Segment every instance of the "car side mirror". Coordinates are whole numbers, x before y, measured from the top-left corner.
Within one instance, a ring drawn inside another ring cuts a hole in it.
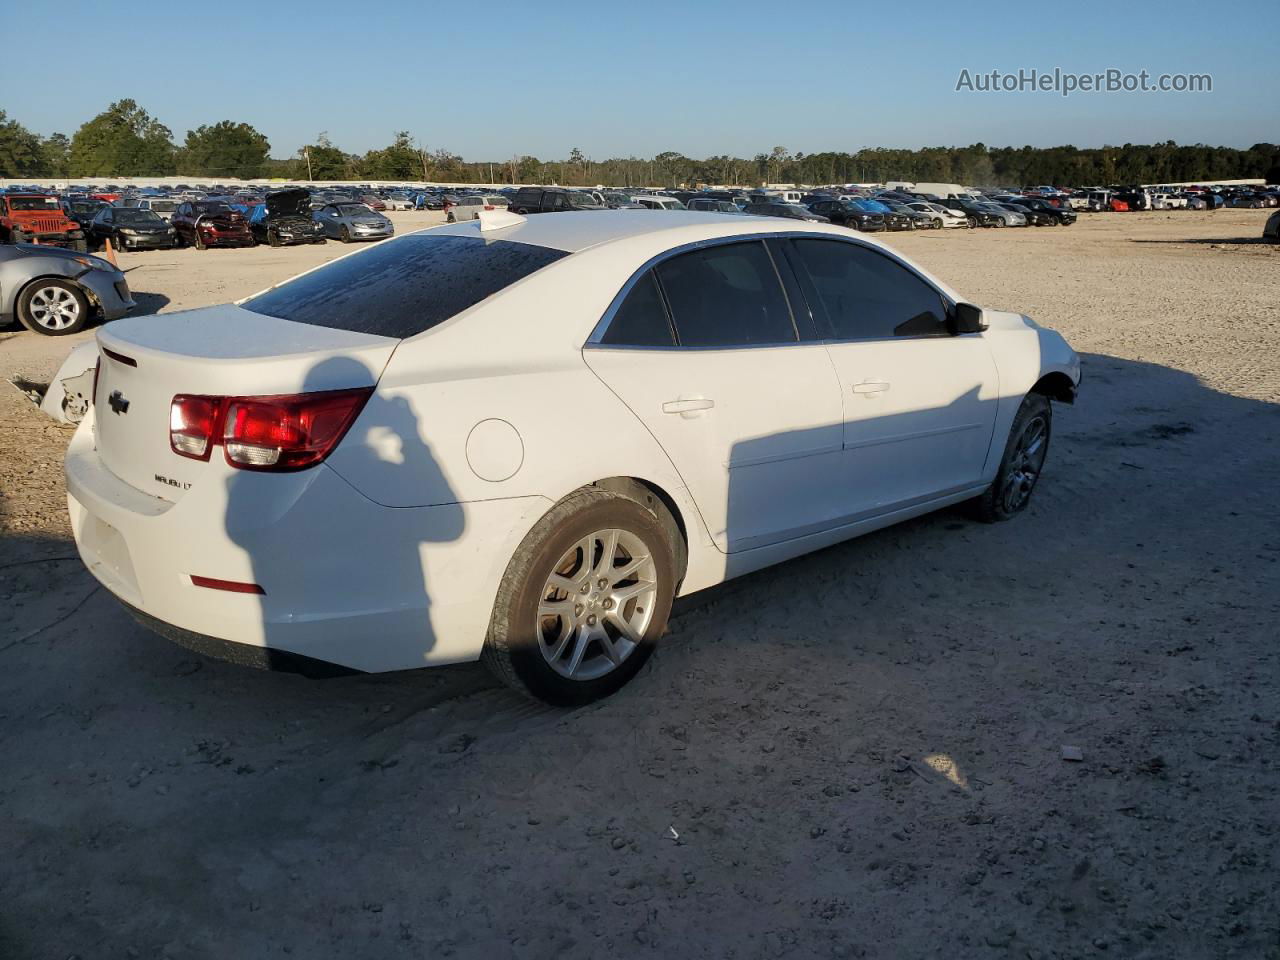
[[[982,308],[968,302],[957,302],[948,318],[951,331],[955,335],[984,332],[989,326],[984,322]]]

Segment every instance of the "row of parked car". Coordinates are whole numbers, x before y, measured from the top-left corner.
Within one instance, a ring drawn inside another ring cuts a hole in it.
[[[924,192],[827,188],[812,190],[592,190],[547,186],[447,191],[443,188],[295,187],[275,190],[180,184],[170,188],[71,188],[58,192],[12,187],[0,194],[0,242],[37,242],[84,250],[103,248],[108,241],[117,249],[271,245],[381,239],[395,234],[384,210],[443,210],[450,222],[475,218],[481,211],[508,208],[520,214],[593,209],[685,209],[832,222],[865,232],[931,229],[1070,225],[1082,211],[1278,206],[1280,189],[1255,187],[1195,188],[1173,193],[1171,188],[1088,188],[1069,192],[1050,186],[939,195]]]
[[[1182,190],[1132,187],[1104,188],[1099,187],[1080,190],[1069,194],[1069,202],[1075,209],[1096,212],[1120,212],[1140,210],[1212,210],[1226,207],[1259,209],[1280,206],[1280,187],[1256,187],[1198,188]]]
[[[997,194],[942,198],[929,194],[887,190],[863,193],[777,191],[745,193],[732,191],[681,191],[637,193],[574,190],[558,187],[525,187],[504,198],[508,209],[521,214],[577,210],[620,209],[696,210],[734,215],[768,216],[834,223],[867,232],[957,228],[1070,225],[1076,221],[1076,213],[1067,204],[1055,204],[1045,197],[1016,194]],[[489,204],[503,204],[504,196],[486,198]]]
[[[192,199],[146,196],[121,197],[114,199],[68,197],[44,193],[0,193],[0,242],[22,243],[35,242],[83,251],[102,249],[108,241],[117,249],[163,249],[181,246],[196,247],[274,245],[381,239],[394,235],[394,226],[386,216],[364,203],[345,196],[326,197],[318,203],[306,189],[294,188],[272,192],[250,205],[233,196]]]

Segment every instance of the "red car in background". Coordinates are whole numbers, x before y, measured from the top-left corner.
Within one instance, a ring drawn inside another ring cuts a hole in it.
[[[386,210],[386,205],[382,199],[372,194],[367,194],[360,197],[359,201],[372,209],[376,211],[382,212]]]
[[[179,205],[171,217],[170,224],[175,229],[178,246],[191,245],[200,250],[215,246],[254,246],[255,242],[248,220],[243,214],[221,201],[186,201]]]

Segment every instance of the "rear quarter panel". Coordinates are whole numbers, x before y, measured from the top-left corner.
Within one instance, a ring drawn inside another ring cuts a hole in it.
[[[609,477],[633,477],[660,487],[673,498],[690,534],[690,585],[700,544],[714,549],[670,459],[632,411],[588,368],[581,347],[630,271],[563,272],[552,267],[535,274],[430,331],[401,344],[386,367],[376,393],[379,403],[370,405],[326,462],[369,499],[393,508],[530,497],[543,498],[549,506],[577,488]],[[492,545],[507,557],[539,517]],[[395,423],[377,422],[372,410],[395,410]],[[426,465],[426,469],[400,469],[410,459]],[[496,462],[514,469],[508,477],[493,467]]]

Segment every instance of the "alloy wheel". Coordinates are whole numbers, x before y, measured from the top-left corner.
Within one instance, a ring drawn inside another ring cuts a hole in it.
[[[1047,441],[1048,426],[1046,418],[1041,414],[1029,420],[1020,435],[1010,457],[1000,493],[1001,505],[1005,511],[1011,514],[1023,508],[1030,497],[1042,469],[1047,453]]]
[[[52,331],[61,331],[73,325],[79,320],[81,313],[80,303],[70,291],[61,287],[48,286],[37,290],[30,299],[28,308],[31,318],[37,325]]]
[[[613,671],[631,655],[642,641],[654,615],[657,598],[657,571],[651,550],[640,537],[629,531],[615,528],[596,531],[578,541],[561,556],[541,591],[536,618],[537,637],[544,660],[560,675],[576,681],[594,680]]]

